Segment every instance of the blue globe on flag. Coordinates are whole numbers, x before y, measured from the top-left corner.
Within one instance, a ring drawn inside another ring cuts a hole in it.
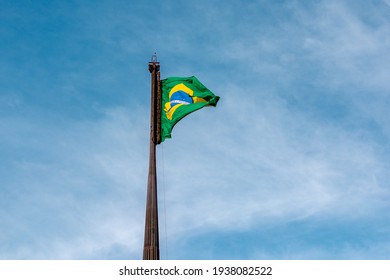
[[[178,90],[172,94],[170,98],[170,102],[171,108],[179,104],[187,105],[193,103],[193,101],[192,97],[185,92],[181,90]]]

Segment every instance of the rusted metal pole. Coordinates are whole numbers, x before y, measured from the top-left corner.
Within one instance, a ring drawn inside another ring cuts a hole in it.
[[[157,190],[156,158],[156,145],[160,143],[160,119],[161,108],[160,110],[161,103],[160,80],[160,66],[155,54],[152,57],[152,61],[148,64],[151,75],[151,107],[150,140],[150,147],[149,168],[147,188],[146,210],[145,225],[144,241],[143,260],[160,260],[159,243],[158,209]]]

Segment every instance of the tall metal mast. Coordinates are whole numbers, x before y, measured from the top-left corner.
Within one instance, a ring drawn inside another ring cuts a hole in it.
[[[160,79],[160,66],[155,53],[148,65],[151,76],[151,112],[150,135],[150,147],[149,168],[147,188],[146,210],[144,242],[143,259],[146,260],[160,260],[159,243],[158,209],[157,192],[156,156],[156,145],[161,142],[160,130],[161,122],[161,102]]]

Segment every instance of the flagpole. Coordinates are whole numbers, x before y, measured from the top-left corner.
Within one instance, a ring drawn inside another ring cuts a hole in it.
[[[161,103],[160,80],[160,66],[155,53],[148,65],[149,70],[151,74],[151,112],[150,135],[150,145],[149,168],[147,188],[146,210],[144,239],[143,260],[160,260],[159,243],[158,211],[157,190],[156,159],[156,145],[161,142],[160,130],[161,122]]]

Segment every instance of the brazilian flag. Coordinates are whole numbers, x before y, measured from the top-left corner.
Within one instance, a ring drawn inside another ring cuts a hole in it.
[[[215,107],[219,99],[219,97],[215,95],[200,82],[196,77],[192,76],[193,77],[172,77],[161,80],[162,103],[161,124],[161,142],[165,140],[165,138],[171,138],[171,132],[176,123],[189,114],[206,106],[213,106]]]

